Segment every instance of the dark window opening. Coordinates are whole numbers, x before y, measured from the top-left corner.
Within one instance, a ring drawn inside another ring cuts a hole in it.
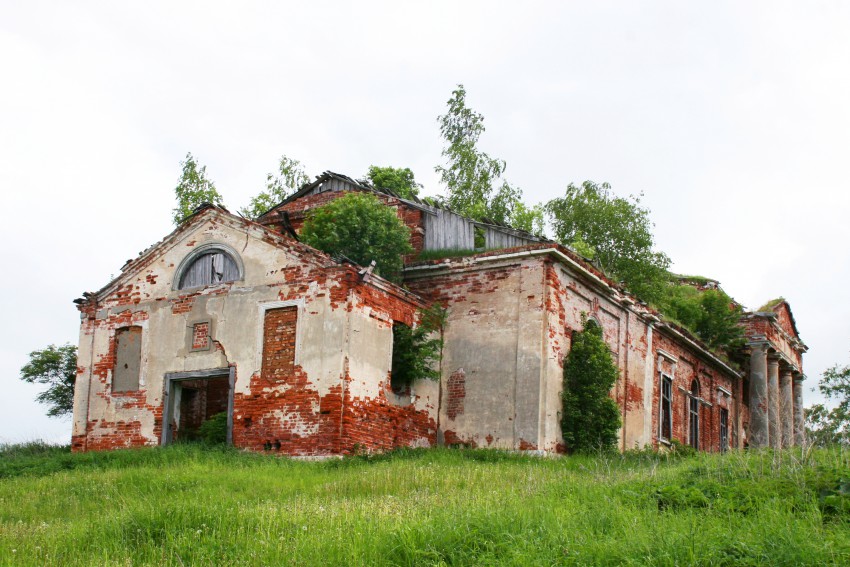
[[[239,279],[239,269],[233,258],[228,254],[220,250],[214,250],[203,254],[194,259],[181,276],[178,289],[185,289],[234,281]]]
[[[728,448],[728,410],[724,408],[720,408],[720,451],[725,453]]]
[[[390,384],[392,392],[400,396],[410,395],[411,390],[411,385],[412,377],[409,370],[411,361],[412,331],[409,325],[396,321],[393,324],[393,343],[392,360],[390,374]]]
[[[672,378],[662,374],[661,393],[661,438],[669,442],[672,438]]]
[[[691,385],[691,394],[688,401],[689,407],[689,443],[694,449],[699,449],[699,384],[695,379]]]

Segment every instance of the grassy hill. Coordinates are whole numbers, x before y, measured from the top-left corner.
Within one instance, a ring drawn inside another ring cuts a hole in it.
[[[850,453],[835,451],[710,455],[671,459],[646,453],[607,457],[534,458],[493,451],[433,449],[400,452],[378,457],[308,462],[194,446],[72,455],[66,449],[31,445],[0,449],[0,564],[15,565],[539,565],[702,564],[711,565],[850,564]]]

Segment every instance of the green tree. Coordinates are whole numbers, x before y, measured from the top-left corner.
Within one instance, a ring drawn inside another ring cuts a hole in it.
[[[571,350],[564,362],[563,412],[561,422],[564,441],[570,452],[582,452],[615,449],[620,422],[620,415],[617,405],[608,395],[619,374],[603,335],[601,327],[592,320],[586,322],[584,330],[573,333]]]
[[[641,207],[639,198],[631,196],[627,199],[615,196],[606,182],[600,185],[586,180],[580,187],[569,183],[565,196],[549,201],[545,207],[557,240],[566,245],[580,244],[586,252],[592,252],[593,258],[607,274],[623,282],[630,291],[648,302],[657,302],[664,292],[670,260],[664,253],[653,250],[654,241],[648,209]]]
[[[505,180],[490,202],[488,210],[489,218],[518,229],[540,236],[544,235],[544,211],[541,205],[528,206],[523,203],[521,190],[512,186]]]
[[[743,329],[738,325],[743,310],[733,299],[720,289],[700,290],[691,285],[670,282],[664,289],[657,305],[662,312],[693,332],[711,348],[724,350],[730,353],[743,346]]]
[[[281,202],[304,185],[309,182],[309,177],[305,172],[300,162],[284,155],[279,159],[278,174],[268,173],[266,189],[252,198],[247,206],[239,210],[240,214],[251,219],[257,218]]]
[[[29,354],[29,362],[22,367],[20,373],[20,379],[26,382],[47,385],[47,389],[36,396],[36,401],[49,407],[46,414],[54,418],[71,414],[73,410],[74,387],[77,370],[77,347],[69,344],[61,346],[50,345],[43,349],[34,351]]]
[[[175,193],[177,200],[177,206],[173,211],[173,222],[178,225],[190,216],[197,207],[205,203],[217,205],[222,205],[222,198],[216,189],[214,183],[206,177],[206,166],[199,166],[192,154],[187,152],[185,161],[181,162],[182,172],[178,184],[175,188]]]
[[[448,101],[447,113],[438,117],[440,132],[446,144],[442,152],[447,164],[435,167],[448,191],[444,204],[461,215],[482,221],[491,221],[502,224],[522,224],[514,228],[542,233],[543,215],[539,208],[525,206],[522,202],[522,190],[501,179],[506,167],[504,160],[497,159],[478,149],[478,141],[485,129],[483,123],[484,117],[466,105],[466,92],[464,86],[459,84]]]
[[[415,181],[414,174],[409,168],[395,168],[390,166],[384,167],[372,165],[368,169],[367,177],[375,188],[388,189],[404,199],[413,199],[418,197],[422,185]]]
[[[836,365],[825,371],[818,385],[819,391],[828,399],[838,403],[832,410],[821,404],[816,404],[805,410],[807,434],[810,442],[817,445],[846,444],[850,442],[850,366],[840,367]]]
[[[359,264],[366,266],[374,260],[378,274],[392,281],[399,282],[403,265],[402,256],[412,252],[409,228],[398,218],[395,210],[383,204],[376,196],[366,193],[348,193],[326,205],[313,210],[305,221],[300,236],[302,241],[329,254],[341,254]]]

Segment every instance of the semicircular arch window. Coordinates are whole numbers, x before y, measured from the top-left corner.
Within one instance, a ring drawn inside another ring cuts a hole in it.
[[[179,284],[177,289],[185,289],[235,281],[240,277],[238,265],[230,255],[220,249],[213,249],[194,258],[191,263],[182,273]]]

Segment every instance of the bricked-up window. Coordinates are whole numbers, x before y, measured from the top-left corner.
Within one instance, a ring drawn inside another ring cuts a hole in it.
[[[214,249],[197,257],[183,272],[180,278],[178,289],[185,289],[234,281],[239,279],[239,269],[234,259],[228,254],[221,250]]]
[[[720,408],[720,451],[725,453],[728,448],[728,410],[724,408]]]
[[[203,322],[199,322],[192,325],[192,339],[191,350],[194,351],[208,350],[210,345],[210,321],[205,321]]]
[[[112,387],[112,392],[122,392],[138,390],[140,381],[141,351],[142,328],[137,326],[118,329],[115,335],[115,365],[113,370]]]
[[[290,379],[294,375],[295,361],[297,306],[270,309],[265,312],[264,325],[262,367],[261,374],[264,379],[270,381],[279,381]]]
[[[661,407],[660,416],[661,420],[660,429],[660,438],[669,442],[672,438],[672,421],[673,417],[672,408],[672,379],[669,375],[661,374]]]
[[[691,393],[688,400],[689,430],[689,443],[694,449],[699,449],[699,384],[695,379],[691,385]]]

